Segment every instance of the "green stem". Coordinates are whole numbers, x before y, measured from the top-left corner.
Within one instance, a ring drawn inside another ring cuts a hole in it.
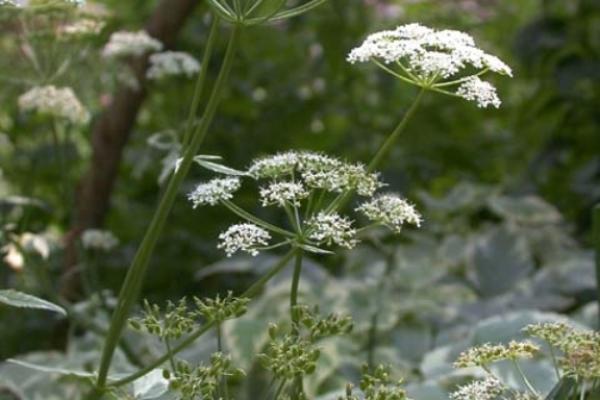
[[[220,322],[218,322],[215,327],[216,331],[217,341],[217,350],[219,353],[223,353],[222,332],[222,327]],[[228,386],[227,377],[223,376],[220,383],[221,391],[222,394],[224,398],[224,400],[229,400]]]
[[[579,400],[583,400],[585,399],[586,391],[586,384],[585,380],[584,380],[581,385],[580,392],[580,396]]]
[[[402,75],[388,67],[386,65],[375,59],[373,59],[373,60],[377,66],[378,66],[385,71],[389,73],[395,77],[403,81],[412,85],[417,85],[418,83],[407,77],[403,75]]]
[[[598,204],[594,207],[593,214],[593,245],[595,250],[596,260],[596,268],[597,292],[598,304],[598,327],[600,330],[600,204]]]
[[[290,317],[292,324],[292,334],[295,338],[299,336],[299,322],[297,317],[298,313],[294,313],[294,309],[298,303],[298,292],[302,268],[303,252],[301,249],[297,249],[295,257],[295,263],[290,293]]]
[[[173,372],[174,374],[176,370],[176,367],[170,343],[169,339],[166,337],[165,336],[164,341],[166,346],[167,352],[169,355],[169,362]]]
[[[132,382],[159,367],[168,360],[171,354],[176,354],[189,346],[214,326],[214,323],[207,323],[193,333],[172,349],[172,351],[162,356],[144,368],[120,380],[112,382],[110,386],[118,387]],[[273,266],[269,272],[264,275],[243,293],[240,297],[244,297],[251,298],[257,295],[267,282],[268,282],[276,275],[285,268],[296,252],[292,250],[287,253]]]
[[[143,282],[151,256],[168,217],[181,185],[206,135],[224,91],[233,62],[239,40],[241,27],[235,25],[231,34],[225,56],[218,76],[201,121],[193,135],[189,146],[179,168],[171,178],[142,242],[129,269],[120,293],[118,301],[105,342],[99,369],[96,387],[101,389],[105,387],[110,366],[116,345],[126,324],[128,314],[136,299]]]
[[[206,46],[201,64],[201,69],[196,84],[192,102],[189,112],[183,140],[184,149],[189,144],[195,123],[204,88],[208,69],[211,59],[218,31],[220,19],[214,14]]]
[[[273,398],[273,400],[277,400],[283,391],[284,388],[286,383],[286,380],[284,379],[279,386]]]
[[[548,344],[550,351],[551,357],[553,364],[554,368],[558,381],[560,381],[561,377],[560,371],[558,365],[556,354],[552,345]]]
[[[399,136],[405,129],[409,120],[410,120],[418,108],[425,92],[425,89],[421,89],[419,93],[411,106],[405,114],[400,122],[394,130],[388,137],[379,149],[371,161],[368,166],[368,171],[371,172],[375,170],[380,164],[388,153]]]
[[[524,373],[521,367],[516,359],[512,360],[516,368],[527,388],[534,396],[539,396],[539,394],[530,382]]]

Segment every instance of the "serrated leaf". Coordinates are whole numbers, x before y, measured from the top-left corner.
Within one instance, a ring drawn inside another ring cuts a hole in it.
[[[21,308],[41,309],[56,312],[66,317],[67,313],[65,309],[53,303],[28,294],[11,289],[7,289],[5,290],[0,290],[0,302],[10,306]]]

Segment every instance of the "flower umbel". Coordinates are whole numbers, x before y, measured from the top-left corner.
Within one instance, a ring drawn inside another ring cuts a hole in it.
[[[363,43],[348,54],[348,62],[353,63],[372,61],[387,72],[408,83],[427,89],[459,97],[476,102],[479,107],[500,106],[500,101],[493,86],[488,82],[483,81],[478,78],[489,71],[503,75],[512,76],[511,68],[495,56],[487,53],[477,47],[473,38],[468,34],[454,30],[437,30],[414,23],[400,26],[395,29],[370,34]],[[448,91],[450,87],[457,87],[456,92]]]
[[[81,103],[71,88],[58,88],[50,84],[49,86],[35,87],[20,96],[18,100],[19,107],[23,112],[34,111],[40,114],[66,119],[72,123],[78,125],[87,123],[90,117],[89,113]]]
[[[474,381],[461,387],[457,390],[450,394],[450,398],[453,400],[494,400],[505,390],[503,384],[494,377],[489,377],[483,380]]]
[[[257,247],[266,246],[271,238],[271,236],[268,231],[256,225],[247,223],[237,224],[230,227],[224,232],[219,235],[220,242],[217,247],[224,250],[229,258],[238,251],[244,251],[254,256],[258,255],[258,251]]]
[[[215,205],[225,200],[229,200],[233,198],[233,194],[240,188],[241,183],[239,178],[223,178],[221,179],[217,178],[206,183],[200,184],[188,195],[188,199],[193,203],[193,207],[195,208],[201,205]]]
[[[112,34],[108,42],[105,46],[102,52],[103,56],[109,58],[113,58],[133,56],[140,56],[150,52],[154,52],[162,50],[163,46],[161,42],[151,37],[144,31],[132,32],[120,31]]]
[[[187,53],[183,52],[166,51],[161,53],[152,54],[149,59],[150,63],[150,66],[147,72],[147,78],[153,80],[159,80],[171,76],[183,76],[189,78],[198,73],[200,69],[200,64],[194,57]]]
[[[356,230],[352,226],[352,221],[345,217],[343,217],[336,213],[329,214],[322,212],[306,222],[310,233],[308,237],[318,243],[324,243],[328,245],[335,244],[350,249],[356,246],[358,242],[356,235]]]
[[[374,222],[383,224],[399,234],[405,222],[420,227],[422,219],[420,214],[416,211],[415,207],[397,195],[393,194],[385,194],[376,197],[360,205],[356,210],[362,213],[368,218]]]

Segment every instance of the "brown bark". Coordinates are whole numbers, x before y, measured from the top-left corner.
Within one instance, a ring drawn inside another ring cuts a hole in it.
[[[72,297],[78,290],[78,280],[72,270],[76,262],[76,254],[74,244],[82,231],[89,228],[101,226],[109,209],[111,196],[120,166],[123,152],[140,109],[147,95],[145,74],[148,62],[147,56],[131,61],[131,66],[140,85],[138,91],[125,86],[117,90],[110,103],[98,118],[93,127],[92,138],[92,157],[87,173],[83,176],[78,185],[73,221],[71,228],[65,239],[66,244],[65,261],[67,282],[64,286],[63,294],[67,297]],[[199,3],[199,0],[161,0],[145,25],[145,30],[153,37],[159,40],[168,48],[172,45],[188,17]]]

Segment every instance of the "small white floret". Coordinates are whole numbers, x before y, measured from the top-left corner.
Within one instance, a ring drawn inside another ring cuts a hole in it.
[[[233,177],[226,178],[220,178],[212,179],[211,181],[197,185],[194,191],[188,194],[188,198],[192,203],[194,208],[195,208],[201,205],[211,205],[213,206],[223,201],[230,200],[233,198],[233,194],[241,187],[241,182],[239,178]]]
[[[383,194],[360,205],[356,210],[362,213],[373,222],[380,223],[399,233],[405,223],[420,226],[422,220],[420,214],[416,211],[415,207],[400,197],[394,194]]]
[[[336,213],[329,213],[321,212],[306,222],[309,233],[309,238],[319,244],[323,243],[330,246],[334,244],[343,247],[350,249],[356,246],[358,242],[356,236],[357,232],[352,226],[351,220]]]
[[[84,248],[90,250],[95,250],[108,251],[112,249],[118,245],[119,241],[111,232],[103,230],[93,229],[89,229],[84,231],[81,237],[81,241]]]
[[[144,31],[132,32],[124,31],[120,31],[112,34],[108,42],[105,46],[102,52],[104,57],[111,58],[133,56],[140,56],[152,52],[156,52],[162,50],[163,46],[161,42],[151,37]]]
[[[58,88],[52,85],[40,87],[35,87],[20,96],[18,102],[20,110],[24,112],[33,111],[43,115],[47,115],[65,119],[75,124],[84,124],[88,122],[90,117],[89,113],[79,100],[71,88],[67,87],[63,88]]]
[[[477,77],[470,77],[458,87],[456,94],[464,99],[475,102],[479,108],[485,108],[491,106],[498,108],[501,106],[501,101],[498,96],[496,89],[492,84]]]
[[[170,76],[182,76],[190,78],[198,73],[200,69],[200,64],[194,57],[187,53],[181,52],[166,51],[161,53],[152,54],[150,57],[150,66],[147,72],[147,78],[153,80],[158,80]]]
[[[301,201],[309,196],[309,193],[302,184],[294,182],[273,182],[267,186],[260,188],[260,197],[263,206],[276,205],[283,207],[287,204],[291,204],[292,206],[299,207]]]

